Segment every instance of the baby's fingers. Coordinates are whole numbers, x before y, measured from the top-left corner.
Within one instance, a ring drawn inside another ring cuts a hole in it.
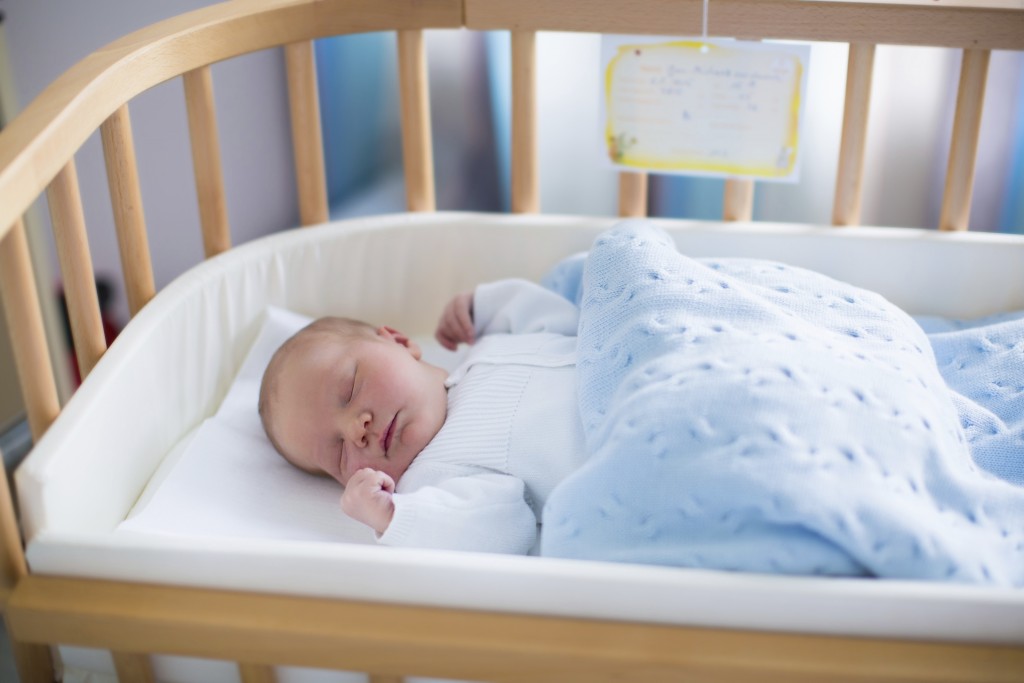
[[[457,323],[461,333],[463,341],[469,343],[473,343],[475,336],[475,331],[469,302],[460,302],[461,304],[456,310]]]
[[[446,349],[455,350],[460,342],[472,343],[474,335],[472,322],[467,303],[463,298],[464,295],[458,295],[450,301],[443,312],[437,329],[434,336]]]
[[[435,333],[435,337],[440,344],[445,348],[451,351],[456,350],[458,342],[449,334],[447,330],[440,326]]]
[[[381,488],[385,478],[390,481],[390,477],[384,472],[367,467],[364,467],[357,471],[353,476],[352,480],[358,480],[360,486],[370,488]]]

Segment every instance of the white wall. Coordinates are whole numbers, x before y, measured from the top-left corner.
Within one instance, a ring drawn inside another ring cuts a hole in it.
[[[236,244],[296,224],[298,220],[282,51],[275,49],[224,62],[212,68],[232,239]],[[156,282],[158,289],[203,257],[182,84],[178,77],[133,99],[130,110]],[[165,18],[214,3],[210,0],[178,0],[172,3],[147,0],[9,0],[3,4],[11,68],[22,108],[50,83],[87,54],[128,33]],[[122,322],[128,318],[101,146],[97,132],[75,155],[91,249],[97,273],[111,276],[118,289],[116,313]],[[45,224],[49,225],[48,213],[44,206]]]
[[[541,211],[549,213],[616,216],[618,208],[618,174],[603,161],[604,142],[600,122],[601,89],[600,36],[592,34],[541,33],[537,41],[538,153]]]

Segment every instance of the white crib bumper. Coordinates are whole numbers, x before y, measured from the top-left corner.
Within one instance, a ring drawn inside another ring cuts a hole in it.
[[[480,281],[515,275],[537,279],[559,258],[584,249],[614,219],[602,218],[435,213],[375,217],[286,232],[236,248],[189,271],[161,292],[126,328],[16,475],[32,572],[504,611],[769,630],[1024,643],[1024,592],[907,582],[765,576],[604,563],[385,548],[369,545],[264,539],[217,539],[118,533],[114,532],[174,446],[217,409],[256,334],[268,304],[313,316],[330,312],[395,324],[414,334],[429,334],[447,297]],[[660,221],[689,255],[765,257],[815,269],[880,292],[912,313],[968,317],[1024,307],[1024,239],[988,234],[938,235],[926,231]]]

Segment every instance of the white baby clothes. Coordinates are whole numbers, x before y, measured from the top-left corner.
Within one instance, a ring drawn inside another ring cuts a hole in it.
[[[382,544],[525,554],[535,545],[539,515],[552,488],[580,465],[584,457],[583,434],[577,406],[575,361],[578,309],[563,297],[526,280],[505,280],[479,286],[474,294],[474,323],[478,341],[471,348],[464,362],[448,377],[448,414],[442,429],[413,462],[398,483],[394,499],[396,512],[387,530],[378,538]]]

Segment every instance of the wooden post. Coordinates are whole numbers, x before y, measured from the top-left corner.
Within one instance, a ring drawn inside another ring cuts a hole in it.
[[[531,31],[519,31],[513,30],[511,34],[512,64],[512,137],[511,210],[516,213],[536,213],[540,209],[537,140],[536,79],[536,33]]]
[[[106,350],[106,343],[103,331],[92,262],[87,237],[75,164],[72,158],[57,175],[48,187],[48,197],[58,256],[63,278],[65,296],[73,339],[81,377],[83,381]]]
[[[211,70],[209,66],[204,66],[183,75],[193,160],[205,254],[207,258],[227,250],[231,245],[215,111]]]
[[[297,189],[301,224],[307,226],[326,222],[329,218],[326,178],[314,51],[312,40],[286,45],[284,49],[286,64]]]
[[[968,229],[970,209],[973,191],[974,175],[990,54],[990,50],[964,49],[953,130],[939,229],[946,231]]]
[[[849,52],[844,113],[832,218],[833,225],[839,226],[858,225],[861,219],[864,157],[867,137],[867,128],[875,48],[873,43],[850,43]]]
[[[424,35],[422,30],[399,30],[397,34],[401,113],[402,142],[407,206],[409,211],[434,211],[436,206],[429,101],[428,81]]]
[[[242,683],[277,683],[277,677],[273,666],[257,664],[238,663],[238,667],[240,676]]]
[[[128,107],[123,105],[101,125],[101,131],[106,167],[129,309],[133,317],[155,294],[155,286],[144,216]]]
[[[55,378],[48,352],[46,336],[24,225],[19,219],[0,243],[0,287],[8,329],[11,336],[14,357],[31,432],[35,441],[40,438],[61,411]]]
[[[723,204],[723,219],[727,221],[752,221],[753,212],[754,180],[729,178],[725,182],[725,188]]]
[[[150,658],[147,654],[112,652],[118,683],[157,683],[153,670]]]
[[[7,600],[17,583],[29,575],[29,568],[25,561],[25,551],[22,547],[22,534],[18,528],[16,514],[5,467],[0,466],[0,608],[7,606]],[[12,637],[10,644],[18,677],[22,683],[53,683],[53,660],[48,646],[23,643]],[[0,264],[3,275],[4,306],[10,322],[9,294],[7,269],[10,264],[8,256],[15,254],[24,246],[24,258],[28,259],[28,248],[25,243],[25,227],[18,221],[0,244],[3,254]],[[19,332],[16,325],[9,325],[13,336]],[[51,374],[50,379],[54,402],[56,398],[56,389],[52,386],[53,378]],[[44,338],[41,354],[46,357],[46,343]],[[21,237],[14,239],[14,249],[10,246],[12,235]],[[18,268],[18,276],[23,276],[22,268]],[[38,315],[40,307],[32,306]],[[23,368],[18,364],[18,376]],[[17,344],[15,344],[15,357],[17,357]],[[31,291],[36,292],[34,283]],[[32,272],[27,274],[32,280]]]
[[[643,217],[647,215],[648,188],[648,173],[619,172],[619,217]]]

